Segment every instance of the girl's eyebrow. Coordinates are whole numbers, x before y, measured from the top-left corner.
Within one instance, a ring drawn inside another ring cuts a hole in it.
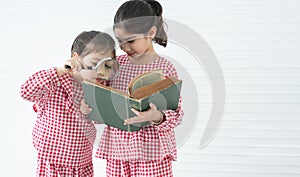
[[[130,36],[128,37],[127,37],[123,39],[121,39],[117,37],[115,38],[119,41],[126,41],[139,38],[141,37],[137,36]]]

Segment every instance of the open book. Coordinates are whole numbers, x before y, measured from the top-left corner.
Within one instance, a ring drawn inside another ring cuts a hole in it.
[[[92,108],[92,112],[88,113],[88,118],[95,121],[103,123],[110,126],[118,128],[122,130],[131,132],[133,131],[137,131],[143,126],[149,124],[149,122],[145,122],[128,125],[124,125],[124,120],[128,118],[136,116],[130,109],[133,108],[142,111],[149,109],[149,103],[154,103],[157,107],[158,110],[166,110],[170,109],[174,110],[177,109],[182,83],[182,81],[174,77],[164,78],[161,70],[154,70],[132,79],[128,87],[129,93],[125,93],[110,87],[101,84],[97,84],[87,80],[82,81],[82,86],[84,94],[85,102]]]

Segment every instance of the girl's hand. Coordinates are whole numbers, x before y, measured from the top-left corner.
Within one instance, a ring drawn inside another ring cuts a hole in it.
[[[158,110],[157,109],[156,105],[152,103],[149,104],[150,108],[146,111],[140,112],[134,109],[131,110],[137,115],[137,116],[127,119],[124,121],[124,125],[136,123],[149,121],[153,123],[154,124],[158,123],[158,124],[162,122],[164,118],[163,113]]]
[[[59,76],[63,76],[61,75],[68,73],[72,76],[76,75],[76,73],[77,73],[82,70],[82,69],[87,67],[85,63],[79,58],[73,58],[66,60],[64,64],[64,66],[60,67],[57,68],[57,72]]]
[[[81,113],[86,115],[87,114],[88,114],[93,110],[86,104],[84,99],[82,99],[81,102],[80,109]]]

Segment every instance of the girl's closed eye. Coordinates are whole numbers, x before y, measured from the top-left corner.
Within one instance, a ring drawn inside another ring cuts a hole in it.
[[[127,40],[128,43],[134,43],[135,41],[135,39],[130,39],[132,40]]]
[[[112,67],[112,66],[105,64],[105,66],[106,68],[111,69]]]
[[[121,44],[130,43],[131,44],[135,42],[136,38],[134,38],[132,39],[122,40],[118,39],[118,43]]]

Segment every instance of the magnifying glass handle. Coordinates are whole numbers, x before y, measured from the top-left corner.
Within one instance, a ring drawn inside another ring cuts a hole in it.
[[[66,64],[65,67],[67,69],[71,69],[71,66]]]

